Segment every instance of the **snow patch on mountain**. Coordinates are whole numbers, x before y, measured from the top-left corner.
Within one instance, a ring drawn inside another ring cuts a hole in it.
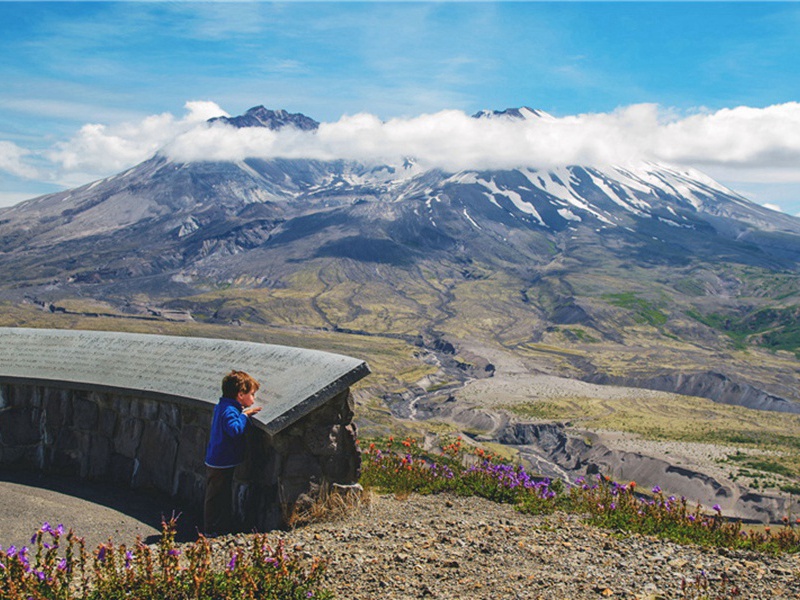
[[[479,182],[493,195],[499,195],[508,198],[518,210],[534,217],[541,225],[546,225],[534,207],[523,199],[519,193],[510,189],[498,187],[493,178],[488,180],[479,179]],[[496,204],[495,200],[491,200]]]

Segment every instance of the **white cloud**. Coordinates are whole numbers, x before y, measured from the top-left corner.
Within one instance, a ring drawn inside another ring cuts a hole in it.
[[[138,122],[109,126],[101,124],[86,124],[69,140],[58,143],[43,155],[59,168],[58,179],[69,181],[74,174],[101,177],[127,168],[149,158],[160,148],[180,134],[215,116],[228,115],[213,102],[203,101],[186,102],[187,114],[179,120],[169,113],[149,116]]]
[[[183,118],[165,113],[118,125],[86,124],[73,137],[42,152],[31,152],[10,142],[0,142],[0,169],[19,177],[47,179],[70,187],[122,171],[152,156],[159,149],[178,161],[218,161],[276,157],[356,160],[372,163],[397,163],[410,156],[425,166],[449,170],[527,167],[542,168],[567,164],[627,164],[641,160],[660,161],[699,168],[734,189],[763,189],[760,202],[779,202],[764,186],[780,182],[792,188],[784,196],[794,193],[800,183],[800,103],[793,102],[761,108],[742,107],[681,115],[653,104],[629,105],[613,112],[516,120],[504,118],[475,119],[461,111],[451,110],[385,121],[366,113],[345,116],[334,122],[322,123],[316,133],[287,129],[277,132],[262,128],[239,129],[219,123],[208,125],[208,118],[227,114],[213,101],[186,102]]]
[[[36,169],[24,162],[25,157],[31,155],[30,151],[20,147],[11,142],[4,141],[0,141],[0,171],[4,171],[18,177],[29,178],[34,178],[38,176]]]
[[[613,112],[521,121],[506,119],[475,119],[460,111],[449,110],[405,119],[394,119],[384,122],[369,114],[346,116],[335,122],[321,124],[317,134],[287,130],[276,132],[264,129],[236,129],[219,123],[211,126],[204,125],[181,134],[166,147],[167,153],[177,160],[240,160],[245,158],[302,157],[321,159],[343,158],[372,162],[396,162],[407,156],[413,156],[426,166],[446,169],[535,167],[540,168],[568,164],[623,164],[641,160],[660,161],[721,170],[750,171],[754,178],[776,177],[786,180],[800,180],[800,103],[789,103],[763,108],[742,107],[681,117],[651,104],[632,105]]]
[[[659,154],[665,159],[702,164],[733,166],[743,166],[749,168],[787,168],[796,169],[800,155],[800,103],[793,102],[762,108],[741,107],[721,110],[713,113],[696,115],[672,122],[660,128],[657,146]]]

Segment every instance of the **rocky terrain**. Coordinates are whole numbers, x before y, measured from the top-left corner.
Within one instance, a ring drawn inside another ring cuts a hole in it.
[[[790,455],[778,449],[744,447],[734,440],[746,441],[751,431],[764,438],[798,434],[795,415],[716,405],[703,399],[660,391],[612,385],[601,385],[541,372],[545,365],[505,352],[472,343],[469,351],[489,357],[494,369],[491,377],[470,380],[462,385],[445,387],[428,394],[416,389],[392,399],[390,406],[397,417],[409,422],[448,423],[481,444],[498,444],[537,473],[571,482],[580,476],[602,473],[620,481],[635,481],[648,488],[657,485],[670,492],[708,507],[719,504],[727,515],[756,522],[779,522],[784,515],[800,512],[799,500],[779,489],[795,480],[780,478],[763,490],[750,479],[737,477],[740,472],[729,458],[736,455],[744,460],[788,462]],[[723,444],[715,432],[739,431]]]
[[[339,598],[356,600],[429,598],[454,599],[592,599],[606,597],[648,600],[682,598],[797,599],[800,595],[800,557],[793,555],[771,556],[757,553],[687,546],[638,535],[626,536],[588,526],[576,515],[527,516],[508,506],[480,499],[445,496],[412,496],[406,499],[377,495],[370,504],[344,520],[307,526],[285,533],[273,533],[272,540],[283,538],[294,551],[328,560],[327,585]],[[246,535],[217,538],[213,544],[219,564],[225,564],[235,546],[246,544]]]
[[[800,597],[800,558],[796,555],[772,555],[683,545],[639,535],[627,536],[585,525],[579,516],[560,513],[544,516],[523,515],[511,507],[477,498],[413,495],[404,499],[372,494],[368,503],[335,520],[267,534],[272,545],[283,539],[289,549],[307,558],[320,557],[328,562],[325,584],[340,600],[402,600],[419,598],[504,600],[509,599],[576,600],[608,597],[645,600],[692,599],[792,600]],[[56,480],[63,493],[89,492],[98,504],[41,488],[35,481],[25,481],[29,487],[16,483],[0,483],[2,545],[25,544],[30,534],[45,521],[68,523],[93,547],[111,538],[115,544],[130,543],[140,534],[148,543],[157,543],[159,514],[170,515],[169,503],[135,494],[125,498],[97,485]],[[224,568],[235,548],[249,544],[248,534],[217,537],[212,542],[215,564]],[[198,515],[184,514],[179,519],[179,541],[190,544],[196,537],[189,522]]]

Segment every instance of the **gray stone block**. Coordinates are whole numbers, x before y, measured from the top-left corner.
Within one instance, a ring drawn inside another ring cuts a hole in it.
[[[92,479],[103,479],[107,478],[111,462],[112,446],[111,441],[107,438],[98,435],[91,438],[89,456],[87,478]]]
[[[337,453],[341,444],[341,425],[318,424],[308,427],[304,436],[304,442],[306,447],[311,454],[319,456],[330,456]]]
[[[181,431],[177,456],[177,468],[192,470],[203,473],[206,448],[209,435],[208,430],[195,426],[184,426]]]
[[[320,479],[322,475],[322,469],[318,460],[314,457],[306,453],[301,454],[292,454],[285,457],[281,472],[281,477],[283,480],[306,481],[314,479]]]
[[[96,430],[99,417],[99,408],[97,403],[82,395],[74,398],[72,403],[73,407],[73,422],[75,427],[81,430]]]
[[[117,418],[117,414],[111,409],[107,407],[101,407],[100,409],[98,423],[98,434],[106,438],[112,438],[115,433]]]
[[[135,457],[140,445],[144,428],[144,424],[140,419],[129,417],[120,417],[113,440],[114,451],[129,458]]]
[[[109,471],[109,479],[114,483],[127,487],[131,486],[134,467],[134,459],[120,454],[112,453],[110,458]]]
[[[145,421],[157,421],[159,416],[159,404],[156,400],[144,399],[140,399],[131,403],[130,411],[132,415]]]
[[[160,403],[158,409],[159,410],[157,419],[176,429],[180,428],[182,422],[181,415],[181,411],[179,406],[173,403]]]
[[[177,455],[178,445],[176,432],[165,423],[157,422],[145,424],[140,446],[136,457],[139,461],[139,469],[134,481],[137,487],[152,487],[171,495],[173,488],[175,459]]]
[[[38,420],[39,414],[35,414],[21,406],[17,406],[3,411],[0,421],[0,439],[5,446],[19,446],[34,445],[39,442],[40,436]]]

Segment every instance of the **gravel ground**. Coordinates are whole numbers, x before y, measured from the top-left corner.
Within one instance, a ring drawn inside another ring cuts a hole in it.
[[[686,546],[639,535],[625,537],[586,525],[575,515],[527,516],[510,507],[480,499],[448,496],[413,496],[402,501],[391,496],[378,496],[366,507],[339,521],[317,524],[269,536],[276,541],[281,536],[289,547],[307,556],[328,558],[327,585],[340,599],[394,599],[427,598],[452,599],[576,599],[604,597],[650,599],[695,598],[800,599],[800,556],[778,556]],[[246,535],[221,537],[212,541],[217,561],[226,563],[234,546],[246,543]]]

